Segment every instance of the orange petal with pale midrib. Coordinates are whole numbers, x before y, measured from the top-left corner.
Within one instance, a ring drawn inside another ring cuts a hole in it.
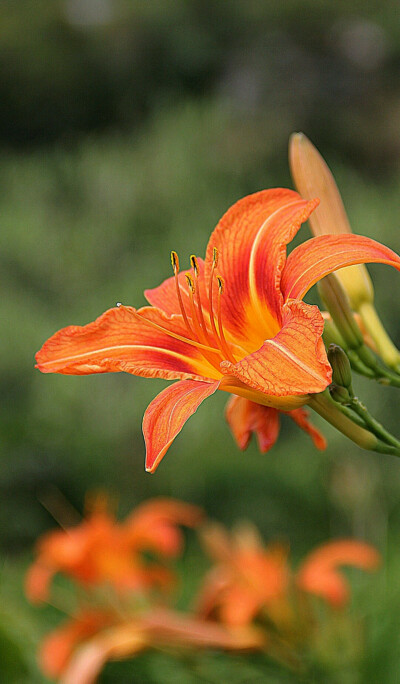
[[[187,337],[187,331],[178,316],[169,317],[158,309],[147,307],[137,310],[143,319],[137,317],[132,307],[120,306],[107,311],[93,322],[83,326],[70,326],[59,331],[47,340],[36,356],[37,366],[42,372],[81,375],[98,373],[124,371],[137,375],[148,377],[159,377],[168,379],[195,378],[215,378],[219,376],[211,364],[206,361],[200,351],[194,346],[175,338],[147,323],[146,318],[154,323],[183,337]]]
[[[356,235],[343,234],[339,235],[322,235],[311,239],[295,248],[288,258],[283,271],[281,285],[285,300],[292,299],[302,299],[310,288],[323,277],[343,267],[364,263],[382,263],[390,265],[400,271],[400,257],[394,252],[385,246],[367,237]]]
[[[221,274],[226,282],[221,301],[223,323],[230,335],[246,348],[257,348],[266,337],[271,337],[278,332],[280,325],[282,298],[279,286],[280,276],[286,257],[286,247],[318,202],[318,200],[307,202],[292,190],[275,188],[250,195],[236,202],[223,216],[212,234],[207,248],[205,268],[205,278],[209,278],[213,262],[213,251],[216,247],[218,251],[217,272]]]
[[[304,403],[308,402],[306,395],[321,392],[328,386],[331,380],[331,369],[321,337],[324,325],[324,321],[318,307],[295,301],[285,305],[283,309],[283,325],[279,333],[272,339],[266,340],[260,349],[235,364],[226,361],[221,364],[221,369],[257,391],[273,396],[305,395]]]
[[[192,380],[184,380],[168,387],[159,394],[149,405],[144,415],[143,422],[143,432],[146,444],[146,471],[154,472],[171,444],[181,430],[188,419],[197,409],[204,399],[211,395],[218,389],[219,381],[213,382],[200,382]]]

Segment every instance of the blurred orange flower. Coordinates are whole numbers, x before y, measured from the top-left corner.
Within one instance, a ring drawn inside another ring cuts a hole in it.
[[[143,427],[147,450],[146,469],[153,472],[188,419],[205,399],[220,389],[266,407],[287,411],[297,409],[307,403],[311,396],[325,390],[331,381],[331,370],[322,340],[324,321],[319,309],[303,302],[303,298],[314,283],[339,268],[365,262],[384,262],[400,269],[400,258],[391,250],[365,237],[348,234],[319,236],[299,245],[286,259],[286,248],[319,202],[315,199],[306,202],[293,190],[275,188],[250,195],[236,202],[220,220],[209,241],[204,262],[192,255],[190,273],[180,273],[177,254],[172,252],[174,276],[145,294],[152,306],[139,309],[121,306],[108,310],[95,321],[85,326],[69,326],[53,335],[36,355],[37,367],[43,372],[81,375],[107,372],[124,371],[137,375],[179,381],[161,392],[151,403],[145,412]],[[235,415],[231,413],[230,426],[235,424]],[[267,443],[273,441],[269,433]]]
[[[377,551],[368,544],[359,541],[346,539],[327,542],[308,555],[300,567],[296,576],[297,586],[302,590],[319,596],[335,607],[342,606],[349,601],[350,593],[347,581],[339,571],[340,566],[351,566],[369,571],[377,569],[380,563],[380,557]]]
[[[218,617],[223,624],[239,626],[247,625],[263,610],[274,612],[287,594],[289,579],[286,550],[278,546],[266,549],[253,526],[239,526],[230,538],[222,526],[212,524],[202,534],[206,549],[216,563],[205,579],[198,603],[199,614],[205,617]]]
[[[230,628],[220,625],[214,624],[167,609],[152,608],[133,617],[123,618],[119,615],[92,611],[82,612],[48,635],[43,642],[39,656],[40,665],[44,673],[49,677],[57,679],[61,684],[93,684],[105,664],[110,660],[130,658],[151,647],[162,648],[171,647],[180,649],[195,648],[209,648],[238,651],[259,650],[265,646],[265,637],[262,631],[252,626],[241,629]]]
[[[216,564],[206,576],[198,601],[198,613],[207,618],[214,618],[228,625],[246,625],[256,618],[264,616],[273,621],[277,627],[286,630],[291,624],[294,629],[300,618],[300,601],[295,589],[319,596],[332,606],[343,607],[350,598],[349,588],[345,579],[338,571],[339,566],[347,565],[367,570],[375,570],[379,566],[380,556],[372,546],[356,540],[341,540],[325,543],[305,558],[296,575],[289,567],[286,552],[281,546],[265,546],[254,527],[238,528],[230,537],[221,525],[207,528],[203,536],[207,551]]]
[[[26,594],[31,601],[42,601],[47,599],[51,580],[56,573],[62,572],[84,585],[110,584],[118,590],[141,590],[153,587],[163,588],[169,586],[173,578],[171,571],[158,563],[150,562],[142,556],[143,552],[150,551],[161,557],[167,557],[179,554],[182,547],[182,534],[178,527],[181,524],[192,527],[198,525],[202,517],[201,510],[195,506],[168,499],[154,499],[139,505],[125,521],[120,523],[106,507],[106,502],[96,505],[87,518],[75,527],[49,532],[40,539],[37,546],[38,555],[28,572],[26,579]]]

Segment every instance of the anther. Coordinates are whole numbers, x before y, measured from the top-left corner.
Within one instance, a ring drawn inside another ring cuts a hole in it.
[[[218,284],[219,292],[221,294],[223,293],[224,289],[224,279],[220,276],[216,276]]]
[[[195,255],[191,255],[190,258],[190,262],[193,269],[196,277],[198,276],[199,270],[198,263],[197,259]]]
[[[217,248],[215,247],[213,247],[213,266],[216,267],[217,267],[218,263],[219,253]]]
[[[192,277],[189,273],[185,273],[185,275],[189,289],[193,295],[195,293],[195,289],[194,282]]]
[[[174,273],[178,273],[179,271],[179,260],[178,255],[174,250],[172,251],[171,252],[171,261],[174,272]]]

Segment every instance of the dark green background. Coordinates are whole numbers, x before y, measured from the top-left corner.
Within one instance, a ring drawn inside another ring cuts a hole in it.
[[[166,384],[121,374],[87,377],[45,376],[33,370],[33,354],[48,336],[64,325],[87,323],[118,301],[138,306],[144,303],[143,289],[155,286],[170,275],[170,249],[178,250],[183,267],[192,252],[202,257],[211,231],[224,211],[238,198],[262,188],[291,185],[287,161],[287,141],[292,130],[303,130],[318,146],[334,170],[355,232],[374,237],[399,251],[400,59],[400,19],[397,0],[374,2],[194,0],[79,0],[3,0],[0,4],[0,213],[1,425],[0,510],[0,682],[43,682],[34,665],[34,648],[49,625],[59,621],[57,613],[32,609],[22,597],[22,578],[35,537],[54,524],[44,506],[59,492],[81,511],[86,490],[106,486],[119,498],[121,516],[143,498],[163,494],[198,503],[227,526],[243,516],[256,522],[266,539],[289,541],[295,560],[326,538],[352,535],[373,542],[384,555],[385,567],[378,577],[353,577],[357,596],[350,610],[366,619],[366,658],[337,673],[317,675],[315,681],[399,682],[400,538],[400,463],[391,457],[366,454],[323,425],[330,446],[324,454],[315,451],[306,435],[284,418],[279,443],[268,455],[260,455],[253,443],[245,454],[238,451],[222,416],[226,397],[222,392],[205,403],[185,427],[154,476],[145,474],[141,418],[148,403]],[[103,681],[166,683],[169,670],[182,681],[285,682],[285,673],[243,660],[206,656],[198,663],[178,666],[169,661],[141,658],[128,669],[109,666]],[[385,267],[371,267],[379,310],[393,338],[400,344],[399,275]],[[357,380],[357,390],[388,428],[398,432],[399,402],[397,392]],[[196,584],[195,561],[187,559],[187,591]],[[307,301],[318,301],[312,291]]]

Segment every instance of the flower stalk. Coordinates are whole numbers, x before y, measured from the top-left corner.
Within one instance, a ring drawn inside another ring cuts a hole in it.
[[[328,422],[359,446],[364,449],[380,453],[385,453],[400,456],[400,442],[394,437],[377,421],[371,416],[365,406],[355,396],[350,400],[348,407],[341,405],[331,397],[329,391],[325,391],[310,398],[309,406]]]

